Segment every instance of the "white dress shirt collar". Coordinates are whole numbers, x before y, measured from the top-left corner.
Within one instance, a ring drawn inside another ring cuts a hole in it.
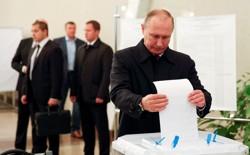
[[[65,36],[65,40],[68,41],[74,41],[75,42],[76,41],[76,37],[72,40],[70,40],[68,36]]]
[[[40,45],[40,49],[44,49],[43,48],[45,45],[49,40],[48,36],[47,38],[46,38],[42,40],[43,41],[36,43]]]
[[[91,42],[87,41],[87,45],[94,45],[98,38],[97,38]]]

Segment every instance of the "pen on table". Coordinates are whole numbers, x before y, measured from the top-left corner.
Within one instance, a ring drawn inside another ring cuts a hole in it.
[[[207,144],[210,144],[211,140],[212,134],[208,134],[207,137]]]
[[[213,139],[213,142],[216,142],[216,137],[218,133],[218,131],[215,131]]]
[[[155,141],[156,145],[158,145],[166,138],[165,137],[161,138],[159,141]]]

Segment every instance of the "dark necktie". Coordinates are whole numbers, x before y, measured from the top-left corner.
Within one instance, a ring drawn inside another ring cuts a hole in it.
[[[37,60],[40,47],[39,43],[38,45],[37,43],[35,56],[34,63],[35,64]]]

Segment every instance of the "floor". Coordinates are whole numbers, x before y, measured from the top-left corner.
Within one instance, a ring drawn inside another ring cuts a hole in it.
[[[0,153],[1,153],[7,150],[12,149],[14,148],[14,144],[16,128],[17,116],[17,109],[5,104],[1,103],[0,104]],[[60,155],[80,155],[84,154],[83,152],[84,142],[80,139],[78,139],[70,137],[70,134],[65,134],[60,137]],[[31,125],[29,124],[27,145],[27,149],[26,151],[30,152],[32,146],[31,143]],[[95,154],[98,155],[99,153],[98,144],[98,140],[96,143]]]

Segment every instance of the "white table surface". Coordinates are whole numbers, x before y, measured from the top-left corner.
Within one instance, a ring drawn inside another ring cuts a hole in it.
[[[244,145],[240,142],[233,140],[217,135],[216,138],[216,142],[210,142],[210,144],[207,144],[206,139],[209,132],[199,131],[199,140],[195,142],[185,143],[178,143],[174,149],[157,145],[155,145],[153,139],[160,139],[160,133],[137,134],[131,135],[127,135],[120,137],[116,140],[112,142],[113,155],[118,155],[122,154],[129,155],[192,155],[245,155],[249,155],[249,150],[248,146]],[[152,139],[152,143],[149,143],[150,139]]]

